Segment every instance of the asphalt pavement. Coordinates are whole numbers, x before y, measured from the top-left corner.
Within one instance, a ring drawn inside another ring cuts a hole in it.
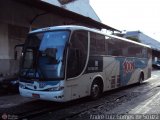
[[[93,101],[85,100],[85,99],[80,102],[78,101],[71,105],[72,101],[70,102],[71,106],[59,109],[60,110],[52,111],[36,116],[31,120],[35,120],[160,120],[160,71],[153,71],[152,73],[152,77],[146,81],[141,85],[135,85],[129,86],[125,88],[112,91],[105,93],[100,99]],[[6,110],[12,108],[12,107],[16,108],[16,106],[22,106],[20,105],[29,102],[31,102],[33,99],[21,97],[21,96],[17,94],[18,95],[12,95],[4,96],[0,97],[0,109]],[[0,114],[3,116],[1,118],[6,116],[6,115],[11,117],[9,118],[18,118],[19,116],[15,114],[12,113],[14,112],[6,113],[4,112]],[[44,104],[49,103],[46,101],[42,101],[35,104],[33,106],[34,108],[42,105],[42,103]],[[27,119],[25,120],[30,120],[30,119],[25,118]]]

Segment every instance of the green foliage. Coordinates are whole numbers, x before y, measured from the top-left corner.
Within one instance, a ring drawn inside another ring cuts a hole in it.
[[[125,37],[128,39],[136,42],[140,42],[141,41],[137,38],[133,37]]]

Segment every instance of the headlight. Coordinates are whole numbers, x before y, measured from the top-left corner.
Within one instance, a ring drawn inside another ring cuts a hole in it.
[[[12,84],[18,84],[19,82],[19,80],[15,80],[17,81],[11,81]]]
[[[158,67],[160,67],[160,64],[157,64]]]
[[[62,86],[56,86],[58,87],[53,87],[48,89],[48,91],[59,91],[64,89],[64,87]]]

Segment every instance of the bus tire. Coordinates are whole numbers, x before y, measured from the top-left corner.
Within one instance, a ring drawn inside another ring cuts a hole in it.
[[[143,83],[144,79],[144,73],[142,71],[139,77],[139,82],[138,83],[139,85]]]
[[[102,80],[96,79],[98,80],[94,80],[91,86],[91,92],[90,96],[92,100],[96,100],[97,99],[102,95],[103,89],[103,84]]]

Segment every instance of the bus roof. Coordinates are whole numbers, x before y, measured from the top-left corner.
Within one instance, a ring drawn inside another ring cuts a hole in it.
[[[139,45],[146,47],[151,48],[149,45],[141,44],[143,43],[136,42],[132,40],[127,39],[122,37],[119,37],[114,35],[110,35],[103,32],[99,30],[94,28],[90,28],[82,26],[74,25],[63,25],[61,26],[56,26],[50,27],[42,28],[35,30],[34,30],[28,33],[31,33],[29,34],[36,33],[46,31],[59,30],[63,30],[61,29],[66,30],[72,30],[70,31],[77,30],[85,30],[97,33],[110,37],[119,39],[123,41],[129,42]]]

